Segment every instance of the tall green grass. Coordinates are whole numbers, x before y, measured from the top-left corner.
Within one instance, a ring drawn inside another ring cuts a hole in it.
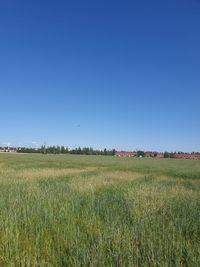
[[[170,160],[136,159],[95,156],[82,156],[22,155],[0,154],[0,266],[200,266],[200,162],[187,160]]]

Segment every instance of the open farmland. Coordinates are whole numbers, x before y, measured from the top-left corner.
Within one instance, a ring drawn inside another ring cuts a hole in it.
[[[200,266],[200,161],[164,159],[142,159],[95,156],[45,155],[28,155],[0,154],[0,266],[141,266]]]

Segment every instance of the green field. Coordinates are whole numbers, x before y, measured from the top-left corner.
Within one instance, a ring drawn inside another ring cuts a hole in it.
[[[164,159],[141,159],[108,157],[110,156],[30,155],[0,154],[0,266],[132,266],[200,266],[200,161]]]

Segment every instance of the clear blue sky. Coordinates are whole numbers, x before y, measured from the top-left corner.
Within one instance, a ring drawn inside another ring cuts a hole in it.
[[[45,141],[49,144],[75,146],[91,146],[97,148],[113,148],[129,150],[142,149],[148,150],[189,151],[200,151],[200,0],[170,0],[166,1],[154,0],[129,1],[125,0],[77,1],[45,0],[24,1],[8,0],[1,1],[0,10],[0,144],[9,142],[13,145],[30,145],[41,144]]]

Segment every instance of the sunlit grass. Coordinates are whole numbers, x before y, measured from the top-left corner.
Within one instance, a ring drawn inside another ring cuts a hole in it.
[[[0,154],[0,266],[200,266],[200,162],[187,160],[118,159],[114,157],[88,156],[16,155]]]

